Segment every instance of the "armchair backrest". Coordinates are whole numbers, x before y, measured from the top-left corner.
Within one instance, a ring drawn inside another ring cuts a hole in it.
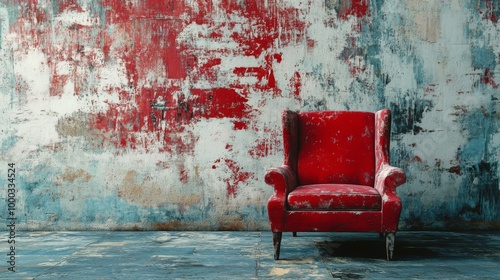
[[[374,185],[375,169],[375,114],[370,112],[340,111],[322,111],[295,113],[288,111],[283,116],[285,153],[289,158],[285,157],[285,164],[289,163],[296,173],[299,185],[330,183],[347,184]],[[289,123],[285,124],[286,117]]]

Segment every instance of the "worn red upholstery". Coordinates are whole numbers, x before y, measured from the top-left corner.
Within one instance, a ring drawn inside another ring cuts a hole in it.
[[[300,185],[334,183],[356,184],[373,186],[375,172],[374,135],[374,114],[361,112],[342,112],[330,111],[328,112],[309,112],[299,114],[299,135],[298,139],[300,148],[298,154],[298,179]]]
[[[389,155],[390,131],[390,111],[385,109],[375,113],[365,112],[331,111],[301,112],[285,111],[282,116],[283,126],[284,164],[279,167],[269,169],[265,176],[266,183],[274,187],[274,193],[268,201],[268,211],[275,250],[275,259],[279,258],[282,232],[315,231],[362,231],[385,233],[387,237],[387,258],[392,259],[394,244],[394,235],[397,230],[402,201],[396,194],[395,188],[406,181],[405,173],[399,168],[390,166]]]
[[[305,185],[297,188],[288,194],[288,205],[290,209],[297,210],[380,210],[381,206],[381,196],[377,190],[370,186],[343,184],[315,184],[313,185]]]

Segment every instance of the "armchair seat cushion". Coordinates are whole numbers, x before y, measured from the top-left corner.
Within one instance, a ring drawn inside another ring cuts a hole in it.
[[[288,205],[291,210],[346,210],[358,210],[381,211],[381,196],[377,190],[371,186],[347,184],[312,184],[300,186],[288,194]]]

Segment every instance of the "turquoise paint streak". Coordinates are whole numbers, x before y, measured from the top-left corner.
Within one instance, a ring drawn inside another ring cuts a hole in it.
[[[482,46],[483,47],[477,46],[471,46],[472,62],[472,67],[475,69],[487,69],[485,68],[493,69],[496,67],[497,63],[497,58],[495,54],[491,48]]]
[[[381,45],[382,41],[387,39],[391,31],[390,26],[387,25],[386,21],[382,20],[382,16],[381,12],[384,2],[383,0],[372,0],[370,3],[370,22],[363,22],[362,27],[362,34],[358,40],[358,45],[363,48],[366,48],[366,53],[364,59],[366,61],[373,66],[376,80],[374,81],[375,85],[375,92],[379,108],[385,107],[387,106],[385,96],[385,87],[388,82],[387,76],[383,72],[383,71],[380,59],[381,51]]]
[[[0,8],[4,8],[7,9],[8,13],[8,19],[9,23],[12,23],[16,21],[20,17],[21,13],[21,5],[18,4],[18,1],[7,1],[11,3],[10,4],[2,3],[0,3]],[[2,20],[3,19],[0,19],[0,23]],[[6,1],[1,1],[4,2]]]
[[[499,43],[494,41],[493,41],[491,36],[485,35],[485,31],[489,26],[490,20],[487,18],[483,18],[488,9],[486,6],[486,1],[479,1],[478,3],[465,1],[463,4],[466,9],[468,9],[470,14],[474,16],[474,20],[471,20],[466,23],[465,33],[471,42],[470,47],[472,58],[472,67],[475,69],[484,69],[488,68],[491,70],[497,66],[498,60],[498,55],[493,51],[493,47]],[[500,6],[496,5],[496,13],[500,12]]]
[[[127,203],[116,196],[109,196],[97,199],[95,198],[86,199],[84,208],[83,206],[82,214],[77,222],[84,223],[98,223],[105,224],[111,222],[114,224],[136,223],[142,220],[139,213],[140,209],[136,206]]]
[[[464,177],[459,189],[459,196],[463,202],[461,207],[458,211],[459,218],[470,221],[496,221],[500,220],[500,194],[498,172],[498,160],[493,156],[498,153],[499,147],[491,145],[494,135],[499,133],[498,117],[495,110],[494,102],[492,102],[487,106],[469,111],[466,115],[462,116],[461,121],[463,128],[467,133],[469,140],[461,149],[457,154],[463,171]],[[493,100],[494,90],[485,91],[491,94]]]
[[[16,143],[18,138],[16,135],[10,134],[3,140],[0,146],[0,151],[4,156]],[[13,132],[8,132],[11,133]]]

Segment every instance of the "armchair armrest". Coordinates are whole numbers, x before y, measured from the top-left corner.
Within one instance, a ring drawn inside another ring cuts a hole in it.
[[[282,232],[286,230],[285,215],[287,206],[286,199],[287,193],[294,189],[296,186],[296,178],[294,173],[290,167],[285,165],[279,167],[268,169],[265,175],[265,182],[274,187],[274,195],[271,196],[268,202],[268,213],[270,221],[271,229],[274,232]]]
[[[401,200],[396,193],[396,187],[406,182],[406,176],[401,168],[394,167],[384,162],[381,166],[375,177],[375,189],[377,189],[382,196],[382,232],[396,232],[398,227],[398,223],[402,205]]]
[[[406,176],[404,172],[401,168],[394,167],[387,164],[383,164],[376,176],[375,181],[375,187],[381,194],[392,193],[396,194],[396,187],[405,183],[406,181]]]
[[[286,165],[282,166],[268,169],[265,175],[265,183],[274,187],[274,191],[276,196],[286,196],[287,193],[295,189],[296,185],[296,180],[295,175],[290,167]]]

